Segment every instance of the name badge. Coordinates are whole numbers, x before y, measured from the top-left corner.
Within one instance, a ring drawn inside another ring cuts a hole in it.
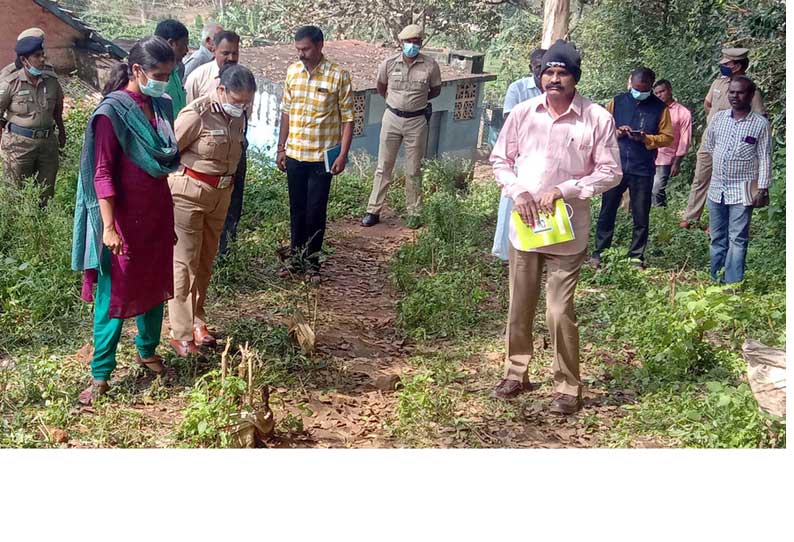
[[[30,90],[28,89],[24,90],[20,90],[18,93],[19,96],[25,96],[30,95]]]
[[[225,130],[221,129],[217,129],[215,130],[209,130],[207,131],[208,135],[213,136],[220,136],[225,135]]]

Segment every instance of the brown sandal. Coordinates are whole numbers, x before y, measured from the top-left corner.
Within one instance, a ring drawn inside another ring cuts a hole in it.
[[[98,398],[105,395],[110,388],[106,381],[94,380],[91,385],[80,393],[78,397],[78,402],[84,406],[92,406]]]
[[[147,361],[141,357],[139,353],[136,353],[136,362],[143,367],[154,373],[155,375],[163,377],[166,380],[174,380],[176,377],[176,371],[173,367],[169,367],[164,364],[162,359],[159,355],[155,355]]]

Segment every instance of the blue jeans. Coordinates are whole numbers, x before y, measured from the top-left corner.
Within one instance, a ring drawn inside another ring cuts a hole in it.
[[[744,275],[746,254],[749,238],[749,229],[753,207],[741,204],[731,204],[717,203],[708,199],[710,238],[710,272],[713,280],[728,284],[742,281]],[[720,280],[719,274],[724,268],[724,274]]]
[[[671,165],[657,165],[652,190],[652,205],[658,207],[666,207],[666,189],[669,182],[671,170]]]

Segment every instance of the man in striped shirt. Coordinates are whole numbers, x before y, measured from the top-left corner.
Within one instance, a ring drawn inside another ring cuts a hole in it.
[[[352,140],[354,118],[352,84],[349,72],[325,58],[322,52],[324,40],[322,31],[315,26],[305,26],[298,29],[295,35],[295,44],[300,60],[290,65],[287,71],[281,106],[281,123],[277,151],[277,166],[287,173],[290,208],[291,241],[290,245],[291,263],[279,272],[280,276],[287,277],[306,267],[307,277],[313,282],[319,282],[319,258],[326,226],[326,213],[332,175],[343,172]],[[325,152],[339,146],[338,155],[329,166],[330,171],[326,171]]]
[[[768,206],[769,200],[768,191],[771,181],[771,138],[769,122],[760,114],[750,110],[756,87],[752,80],[745,76],[733,76],[728,88],[728,99],[732,109],[716,113],[705,135],[704,150],[712,156],[713,168],[708,194],[710,237],[710,269],[712,278],[728,284],[743,281],[752,208]]]

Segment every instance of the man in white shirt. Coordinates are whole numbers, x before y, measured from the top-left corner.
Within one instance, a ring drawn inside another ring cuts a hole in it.
[[[518,104],[541,94],[540,81],[541,59],[546,50],[538,48],[533,50],[530,56],[530,65],[531,75],[518,80],[511,83],[507,90],[504,101],[503,108],[503,116],[506,118],[512,109]]]

